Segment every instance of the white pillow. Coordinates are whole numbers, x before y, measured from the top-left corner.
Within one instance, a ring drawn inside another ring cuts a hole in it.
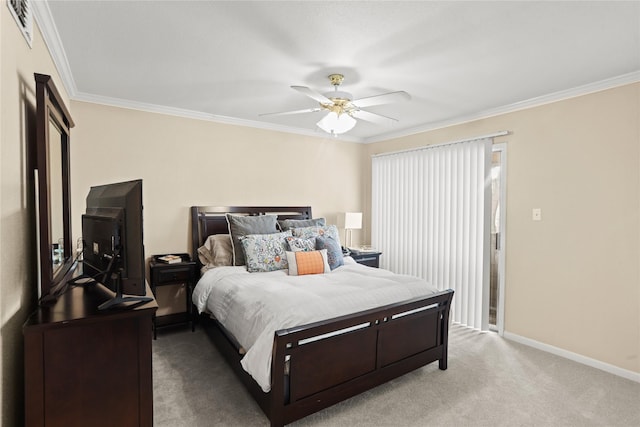
[[[233,252],[231,244],[231,239],[229,234],[216,234],[208,237],[203,246],[199,247],[197,251],[199,259],[204,268],[207,269],[220,266],[229,266],[233,265]]]

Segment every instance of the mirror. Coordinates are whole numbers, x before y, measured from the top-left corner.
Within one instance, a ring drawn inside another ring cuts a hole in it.
[[[62,279],[74,262],[71,241],[69,153],[69,131],[74,124],[50,76],[41,74],[35,74],[36,86],[36,129],[38,226],[40,265],[40,296],[44,296],[54,291],[55,286],[60,283]]]
[[[63,265],[63,260],[64,248],[66,244],[64,237],[63,201],[62,162],[62,134],[55,122],[49,121],[49,165],[50,193],[49,197],[51,222],[51,252],[53,275],[55,276],[57,272]]]

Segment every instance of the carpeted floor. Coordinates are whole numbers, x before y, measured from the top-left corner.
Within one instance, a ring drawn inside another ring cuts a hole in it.
[[[292,424],[297,426],[545,426],[640,426],[640,384],[501,338],[493,333],[483,333],[455,326],[450,331],[448,371],[440,371],[434,363]],[[154,422],[155,427],[242,426],[268,426],[269,422],[219,354],[205,333],[199,329],[194,332],[182,329],[159,331],[157,340],[153,342]]]

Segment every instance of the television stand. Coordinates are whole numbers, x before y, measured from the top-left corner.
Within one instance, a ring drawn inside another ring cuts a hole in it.
[[[98,310],[108,310],[113,308],[126,309],[130,309],[154,300],[154,297],[142,296],[137,296],[123,295],[121,287],[121,272],[119,272],[111,275],[111,281],[115,284],[116,294],[112,299],[106,301],[98,306]]]

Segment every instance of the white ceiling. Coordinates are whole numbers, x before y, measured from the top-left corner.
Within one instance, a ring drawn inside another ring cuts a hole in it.
[[[327,75],[342,72],[346,78],[341,88],[360,98],[403,89],[411,95],[411,100],[393,104],[369,107],[369,111],[399,119],[394,126],[383,126],[361,121],[341,139],[370,142],[506,111],[528,104],[640,80],[640,1],[565,2],[352,1],[67,1],[51,0],[36,6],[36,16],[72,98],[305,134],[327,136],[314,126],[324,113],[262,117],[258,114],[317,107],[317,102],[291,89],[291,85],[307,86],[321,93],[332,90]]]

